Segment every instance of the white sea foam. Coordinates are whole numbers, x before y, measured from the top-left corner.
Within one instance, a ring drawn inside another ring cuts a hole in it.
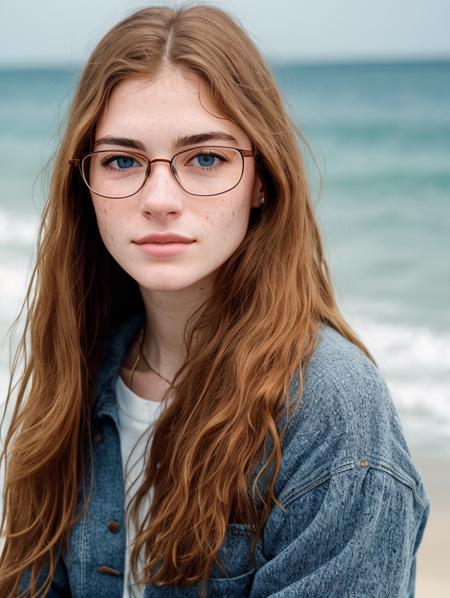
[[[10,342],[9,328],[17,317],[24,298],[27,282],[30,272],[30,266],[26,253],[22,258],[15,256],[13,261],[3,263],[4,259],[0,259],[0,373],[0,401],[5,398],[9,375],[9,348]],[[20,332],[20,326],[13,330],[12,344],[13,348],[16,346]],[[3,258],[2,252],[0,247],[0,257]]]
[[[438,438],[440,444],[444,443],[443,449],[450,453],[450,335],[445,332],[438,333],[421,325],[396,325],[377,322],[367,317],[356,321],[354,327],[375,358],[388,385],[405,427],[407,436],[420,448],[435,445]]]
[[[15,246],[13,247],[23,246],[26,248],[33,246],[35,242],[39,219],[35,216],[30,216],[26,217],[22,214],[0,210],[0,246]]]
[[[374,349],[387,358],[386,367],[397,370],[406,368],[431,369],[438,367],[439,371],[444,369],[450,372],[450,334],[437,334],[426,327],[418,325],[410,326],[386,324],[367,321],[365,324],[361,323],[361,327],[364,331],[369,343],[374,345]]]
[[[16,317],[19,307],[23,300],[27,282],[30,272],[28,262],[25,258],[21,261],[17,260],[13,263],[0,264],[0,286],[1,290],[0,297],[0,322],[5,323],[12,321]]]
[[[418,401],[412,399],[406,402],[405,406],[418,406],[423,403],[424,396],[443,397],[450,417],[450,334],[444,333],[438,333],[422,325],[397,325],[382,323],[366,318],[357,321],[355,327],[377,361],[382,371],[390,378],[397,388],[407,389],[408,396],[417,397]],[[422,389],[420,393],[417,384],[424,379],[430,384],[426,389]]]

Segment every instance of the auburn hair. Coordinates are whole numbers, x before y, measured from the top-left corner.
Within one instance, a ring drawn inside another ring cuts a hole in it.
[[[151,7],[136,11],[112,28],[97,45],[83,70],[68,115],[67,125],[53,161],[49,192],[40,227],[36,262],[22,309],[26,316],[22,335],[12,365],[7,405],[14,393],[12,415],[1,457],[5,465],[4,508],[1,527],[4,543],[0,559],[0,595],[16,595],[25,570],[30,572],[27,591],[34,597],[47,595],[64,545],[68,547],[72,527],[80,515],[77,503],[80,487],[90,485],[86,462],[92,450],[91,423],[96,374],[104,356],[106,340],[116,327],[144,308],[136,282],[116,264],[101,241],[88,189],[68,161],[92,150],[95,127],[115,86],[130,78],[154,78],[164,67],[179,68],[199,76],[217,108],[247,134],[258,154],[257,165],[265,186],[265,203],[261,209],[253,209],[245,239],[218,272],[210,298],[195,312],[189,334],[185,335],[188,358],[175,377],[171,400],[156,423],[142,483],[133,500],[130,513],[139,529],[131,558],[134,572],[141,553],[146,561],[142,581],[147,584],[188,585],[207,579],[230,522],[250,524],[253,532],[252,551],[274,504],[283,507],[273,494],[282,459],[281,443],[285,429],[279,419],[289,411],[289,388],[295,372],[301,378],[296,400],[300,406],[305,368],[316,346],[316,333],[321,322],[330,325],[376,362],[341,314],[337,306],[310,193],[302,151],[309,145],[289,115],[278,87],[259,51],[236,19],[210,5],[186,5],[179,8]],[[151,508],[141,523],[136,519],[141,502],[152,486],[155,492]],[[45,565],[49,568],[45,583],[37,589],[37,580]],[[249,489],[249,484],[264,453],[266,458]],[[269,438],[272,448],[268,455],[263,451]]]

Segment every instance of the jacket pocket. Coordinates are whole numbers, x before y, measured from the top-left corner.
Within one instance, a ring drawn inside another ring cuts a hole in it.
[[[251,525],[231,523],[228,527],[227,533],[218,554],[218,559],[226,570],[228,575],[215,563],[212,567],[207,587],[207,598],[242,598],[249,595],[256,570],[266,562],[261,552],[261,542],[259,538],[255,551],[255,558],[253,563],[249,562],[249,556],[251,541]],[[144,597],[149,598],[163,597],[172,598],[198,598],[200,583],[189,587],[175,586],[147,586]]]
[[[251,525],[231,523],[228,527],[227,534],[218,554],[219,560],[228,573],[221,570],[217,564],[212,567],[208,583],[208,598],[243,598],[249,594],[256,570],[265,562],[261,549],[261,540],[259,539],[256,545],[255,554],[253,562],[249,561],[251,540]]]

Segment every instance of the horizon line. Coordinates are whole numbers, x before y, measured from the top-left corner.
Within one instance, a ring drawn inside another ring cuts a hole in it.
[[[286,66],[348,66],[359,65],[363,66],[397,64],[395,65],[410,64],[441,64],[450,63],[450,54],[448,55],[412,56],[382,56],[376,57],[372,56],[354,57],[349,56],[337,58],[333,57],[294,57],[264,56],[269,65],[276,68]],[[15,70],[81,70],[88,61],[81,62],[44,62],[40,63],[26,62],[8,63],[0,64],[0,71]]]

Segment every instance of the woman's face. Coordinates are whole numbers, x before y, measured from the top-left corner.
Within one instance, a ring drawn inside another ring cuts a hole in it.
[[[254,157],[245,157],[243,177],[236,187],[220,195],[194,196],[185,192],[175,179],[167,162],[153,162],[150,176],[141,190],[126,199],[110,199],[91,193],[92,200],[101,237],[108,251],[124,270],[138,283],[142,290],[177,291],[211,282],[217,269],[231,256],[246,235],[251,208],[259,207],[263,189],[256,171]],[[158,158],[170,159],[176,151],[208,145],[229,146],[251,150],[251,141],[237,125],[221,116],[211,103],[205,104],[207,97],[203,91],[201,80],[180,70],[164,70],[153,82],[137,79],[123,81],[113,90],[110,100],[96,127],[95,150],[136,151],[151,159]],[[193,241],[173,251],[139,241],[154,233],[175,233]],[[173,149],[177,138],[213,132],[217,132],[217,139]],[[133,149],[117,142],[117,138],[132,139],[144,149]],[[117,168],[128,168],[131,163],[120,159],[112,165]],[[210,159],[203,157],[195,161],[196,167],[208,165]],[[236,143],[231,141],[223,135],[234,136]],[[107,141],[107,137],[116,139],[114,143]]]

